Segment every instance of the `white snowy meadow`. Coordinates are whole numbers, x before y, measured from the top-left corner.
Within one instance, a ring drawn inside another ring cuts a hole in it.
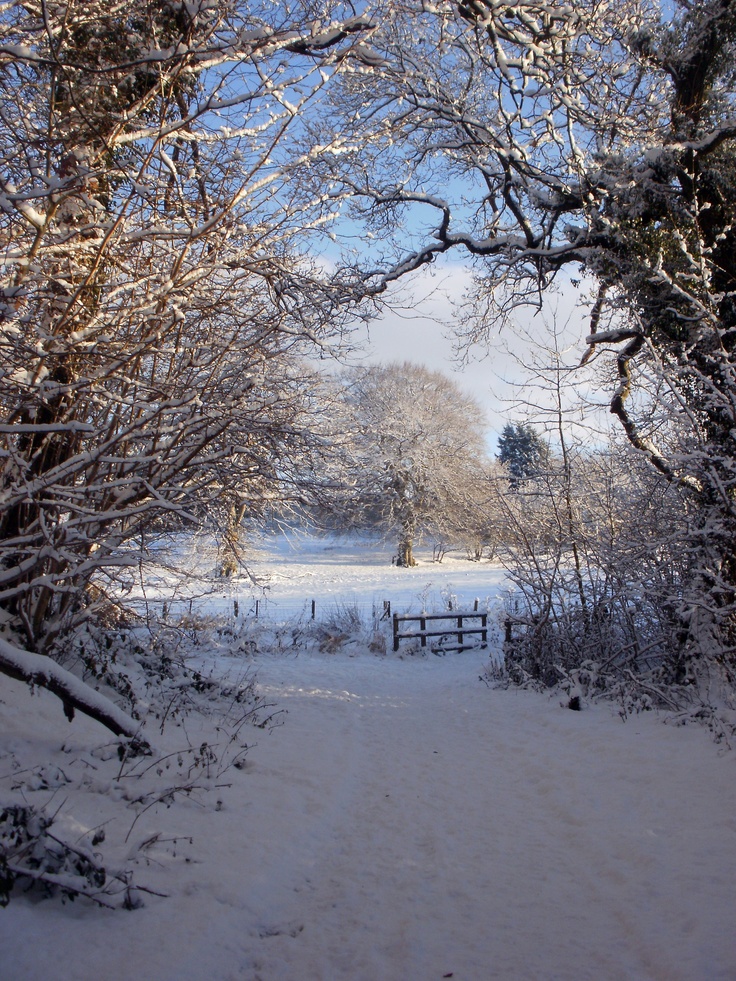
[[[238,579],[210,598],[192,600],[188,653],[192,670],[256,682],[276,725],[257,730],[244,721],[237,741],[186,786],[187,761],[171,760],[181,791],[147,800],[145,767],[167,768],[166,752],[217,744],[223,719],[189,713],[153,735],[159,755],[121,762],[107,731],[82,715],[67,723],[54,696],[7,679],[0,694],[0,785],[3,793],[56,815],[49,832],[84,849],[104,850],[107,867],[126,869],[133,910],[101,908],[83,897],[70,906],[17,889],[0,916],[0,975],[4,979],[212,981],[405,981],[505,979],[729,979],[736,976],[734,853],[736,849],[734,755],[701,728],[669,725],[660,713],[622,717],[613,703],[588,704],[575,713],[554,696],[490,687],[486,667],[498,654],[499,637],[492,630],[490,649],[434,655],[408,642],[394,655],[383,600],[400,609],[493,608],[504,582],[499,568],[454,557],[403,570],[390,566],[390,551],[337,539],[273,541],[252,566],[271,577],[267,595]],[[156,593],[147,599],[154,606],[167,597],[163,573]]]

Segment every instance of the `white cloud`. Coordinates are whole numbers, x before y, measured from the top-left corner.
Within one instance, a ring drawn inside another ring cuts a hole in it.
[[[520,310],[517,329],[507,329],[491,340],[488,347],[475,345],[461,358],[457,355],[454,329],[458,322],[457,306],[471,283],[472,273],[470,267],[455,264],[439,269],[423,270],[402,284],[391,298],[392,309],[356,333],[364,346],[360,359],[362,363],[409,361],[446,373],[483,406],[489,421],[491,447],[495,449],[495,437],[510,419],[521,419],[530,413],[529,404],[538,407],[542,416],[550,404],[550,396],[537,387],[541,377],[553,365],[551,326],[557,324],[559,346],[565,352],[561,362],[571,367],[578,364],[585,349],[584,338],[588,331],[584,294],[572,284],[563,292],[548,297],[543,310],[535,315],[532,309]],[[590,372],[568,372],[567,376],[577,395],[589,396],[594,402],[605,403],[609,393],[591,385]],[[582,418],[579,408],[574,415],[578,421]],[[596,414],[586,410],[586,418]]]

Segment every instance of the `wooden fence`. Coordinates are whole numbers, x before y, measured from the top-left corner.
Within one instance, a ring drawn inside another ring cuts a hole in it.
[[[457,639],[457,644],[449,647],[443,643],[432,649],[443,652],[465,650],[477,645],[464,644],[466,635],[481,635],[480,647],[487,647],[487,613],[469,612],[471,613],[452,612],[443,614],[400,615],[393,613],[393,650],[398,652],[400,640],[419,638],[422,649],[427,646],[427,638],[435,638],[452,637]],[[433,630],[432,625],[438,621],[454,621],[453,626]],[[419,623],[419,629],[403,631],[399,628],[401,623]],[[464,621],[480,621],[480,626],[465,627]],[[430,622],[430,629],[426,626]]]

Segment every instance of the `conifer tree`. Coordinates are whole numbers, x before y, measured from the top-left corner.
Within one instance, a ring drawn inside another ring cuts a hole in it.
[[[544,441],[530,423],[506,423],[498,441],[498,460],[507,467],[511,478],[511,486],[517,486],[520,481],[536,477],[543,471],[548,461],[549,451]]]

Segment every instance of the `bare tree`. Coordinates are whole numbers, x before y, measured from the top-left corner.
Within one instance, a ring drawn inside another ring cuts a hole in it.
[[[717,647],[732,652],[736,627],[735,480],[736,387],[733,382],[736,278],[734,232],[736,109],[731,81],[735,60],[736,16],[732,0],[678,1],[667,5],[634,0],[564,4],[478,0],[431,3],[409,0],[392,4],[372,39],[373,64],[356,66],[341,97],[354,121],[355,154],[370,140],[372,151],[363,157],[360,180],[351,175],[347,155],[333,161],[332,174],[352,190],[374,232],[393,243],[370,270],[377,282],[387,283],[451,250],[462,249],[478,261],[474,307],[465,327],[472,339],[488,334],[523,304],[540,305],[543,291],[588,272],[600,287],[592,307],[586,359],[613,348],[617,378],[610,404],[628,439],[675,488],[692,499],[682,507],[700,512],[693,523],[691,584],[681,595],[684,644],[695,652]],[[647,416],[637,418],[631,389],[654,378],[650,393],[677,421],[680,443],[661,443]],[[704,605],[712,623],[699,639],[698,631]]]
[[[552,685],[563,684],[574,693],[573,706],[578,707],[581,694],[617,696],[625,713],[635,706],[686,704],[692,697],[690,665],[683,655],[679,601],[689,583],[689,512],[678,490],[626,442],[601,427],[588,429],[580,423],[576,393],[591,370],[567,363],[557,324],[550,324],[550,347],[539,346],[531,361],[534,367],[521,396],[544,428],[553,448],[542,473],[517,485],[515,492],[501,499],[507,517],[507,530],[501,541],[498,555],[507,568],[512,589],[506,603],[506,669],[511,679]],[[659,440],[665,446],[670,441],[660,419]]]
[[[499,464],[484,457],[467,459],[465,467],[459,462],[455,472],[455,492],[445,508],[433,515],[427,524],[427,534],[433,545],[433,550],[437,561],[441,561],[445,554],[452,550],[463,550],[469,560],[494,559],[506,535],[506,513],[503,503],[504,495],[508,494],[510,484],[507,473]]]
[[[304,235],[329,219],[337,205],[311,175],[311,158],[332,146],[324,133],[311,134],[304,120],[308,107],[316,105],[367,21],[342,14],[340,5],[292,5],[126,0],[58,3],[11,0],[0,13],[0,243],[2,247],[0,294],[0,601],[33,652],[52,653],[60,637],[93,613],[109,577],[136,555],[127,545],[154,523],[188,523],[210,515],[252,512],[296,474],[296,461],[316,446],[305,423],[311,384],[301,356],[326,349],[356,295],[353,279],[325,273],[307,257]],[[17,670],[0,652],[0,669]]]
[[[345,380],[346,427],[354,443],[352,470],[355,482],[354,503],[360,520],[369,519],[398,536],[396,563],[400,566],[414,566],[413,546],[423,531],[446,521],[461,508],[466,487],[468,471],[485,458],[483,413],[477,403],[446,376],[411,363],[392,363],[351,370]]]

